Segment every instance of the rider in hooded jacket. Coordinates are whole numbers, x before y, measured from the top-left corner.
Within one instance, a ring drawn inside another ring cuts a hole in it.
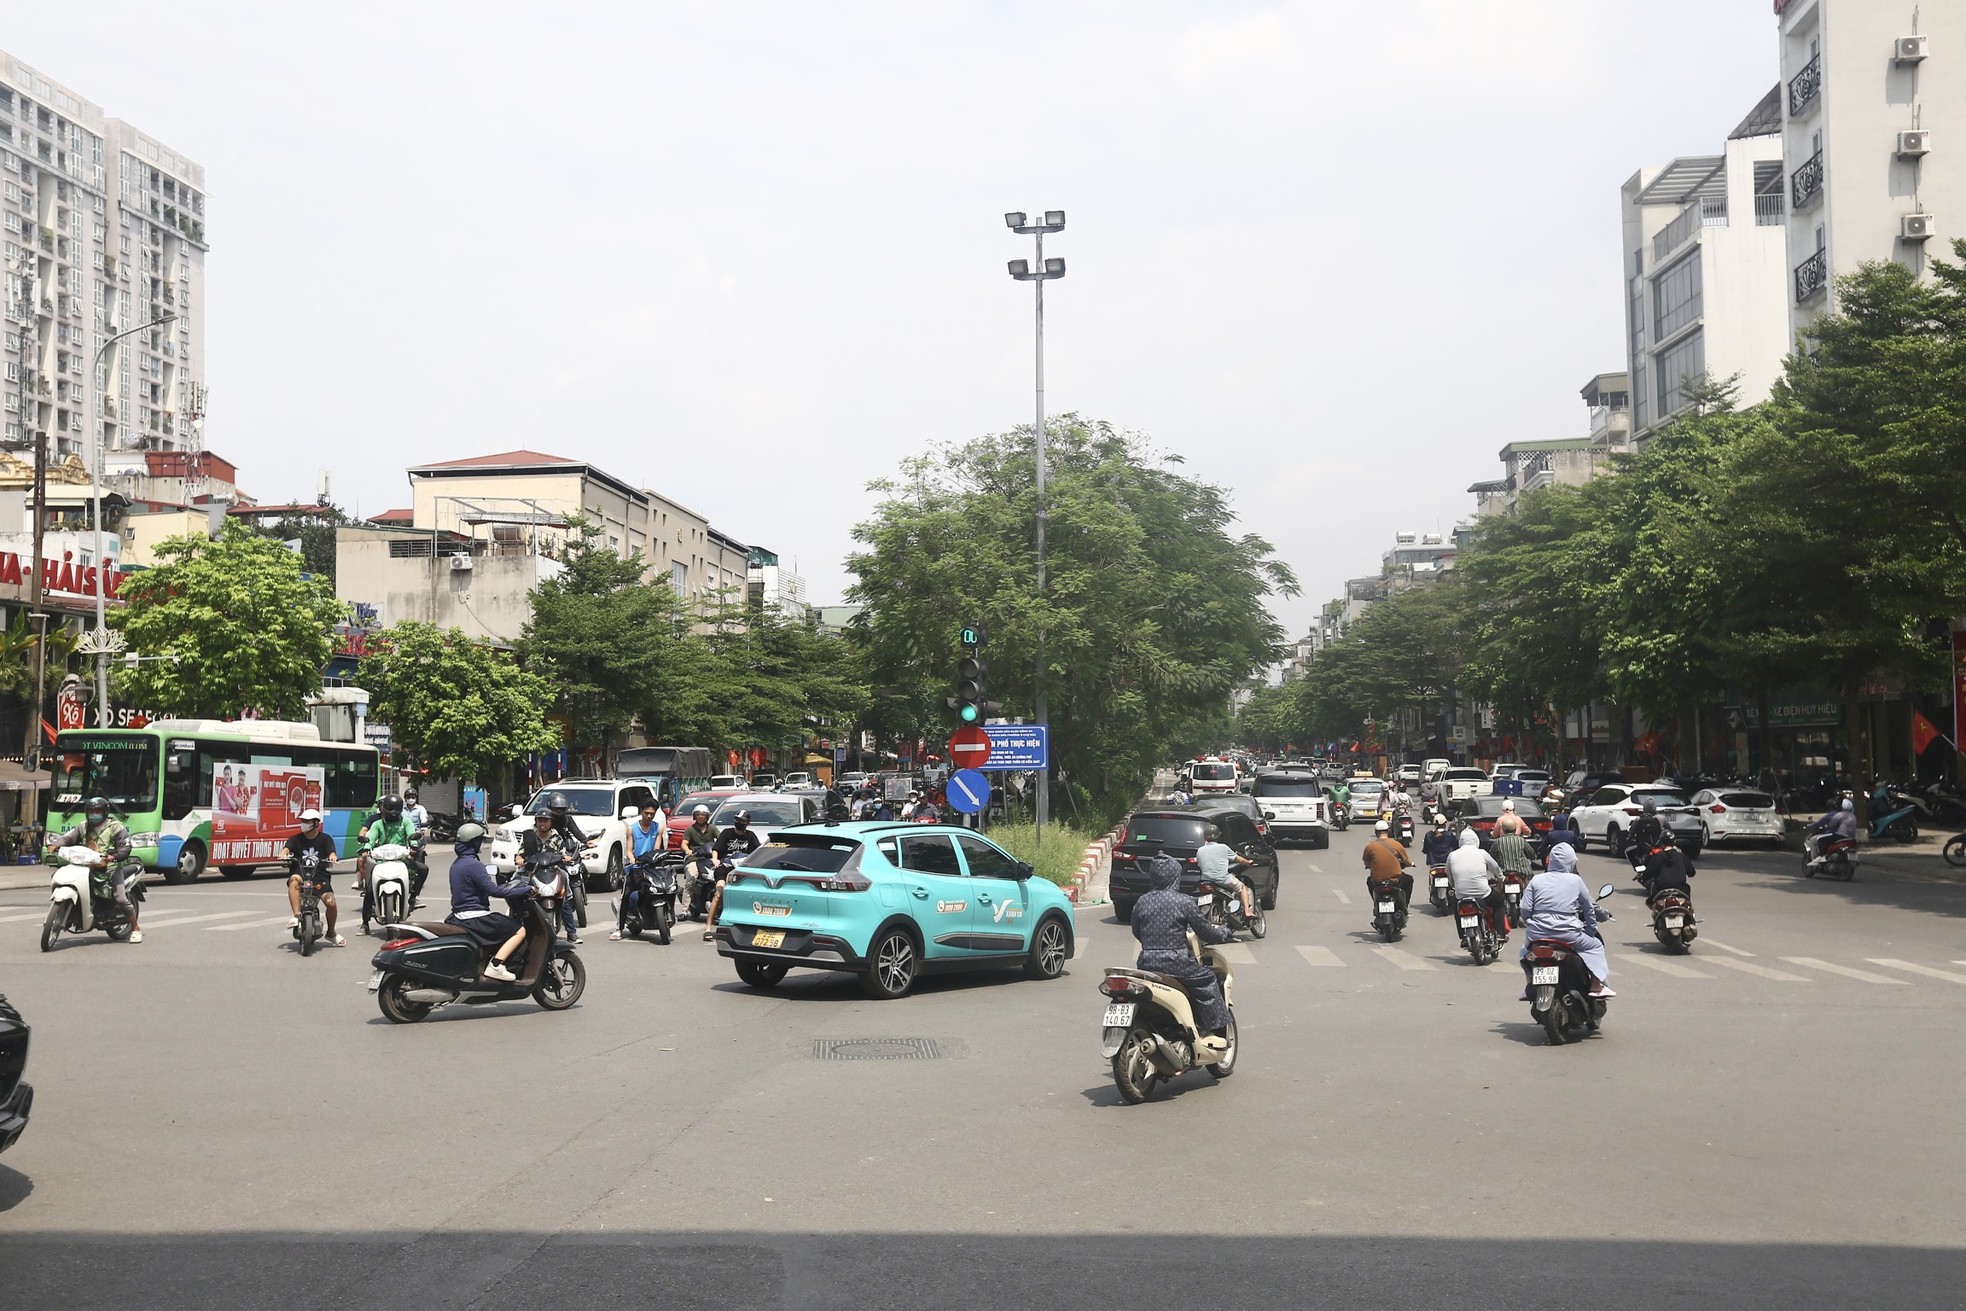
[[[1194,898],[1179,892],[1182,865],[1163,850],[1144,865],[1151,889],[1136,899],[1131,916],[1131,929],[1141,948],[1136,968],[1176,977],[1186,986],[1202,1036],[1224,1037],[1230,1019],[1219,981],[1210,967],[1197,960],[1187,941],[1186,934],[1192,930],[1202,943],[1218,944],[1230,941],[1234,934],[1209,922],[1199,911]]]

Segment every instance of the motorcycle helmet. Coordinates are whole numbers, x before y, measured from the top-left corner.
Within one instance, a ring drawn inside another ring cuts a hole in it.
[[[107,820],[109,808],[106,798],[100,795],[93,795],[86,799],[84,809],[87,820],[91,823],[97,823]]]
[[[692,810],[692,818],[698,818],[707,819],[711,813],[707,805],[699,804]]]
[[[1220,840],[1220,829],[1218,825],[1210,824],[1205,828],[1205,840],[1212,843]]]
[[[1514,798],[1508,798],[1503,801],[1502,807],[1502,811],[1512,813],[1515,809]]]
[[[1380,819],[1374,823],[1374,833],[1382,834],[1390,832],[1390,825],[1386,820]]]
[[[1841,802],[1841,809],[1846,812],[1854,813],[1855,808],[1852,799],[1846,798]],[[93,810],[96,800],[92,799],[90,805]]]
[[[474,822],[466,822],[457,829],[455,837],[455,846],[474,848],[481,843],[488,832],[484,827]]]
[[[418,799],[418,793],[416,789],[406,789],[403,795],[405,802],[409,804],[415,804]]]
[[[1436,813],[1433,819],[1433,825],[1437,828],[1445,829],[1447,823],[1447,819],[1445,815],[1440,813]]]
[[[739,829],[743,829],[748,827],[750,820],[748,811],[740,810],[732,816],[732,823]]]
[[[1642,804],[1642,813],[1646,815],[1655,815],[1657,811],[1657,807],[1656,802],[1650,799],[1646,799]]]
[[[564,794],[556,792],[549,797],[548,811],[556,817],[568,814],[570,808],[569,803]]]
[[[309,808],[303,811],[298,818],[300,823],[304,826],[321,824],[322,818],[321,812],[317,809]]]
[[[403,803],[400,797],[393,795],[386,795],[380,800],[379,811],[384,818],[393,821],[401,818],[403,811]]]

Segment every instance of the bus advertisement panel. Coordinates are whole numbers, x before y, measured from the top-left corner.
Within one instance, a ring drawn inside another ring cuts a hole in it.
[[[223,767],[213,780],[211,862],[223,865],[268,863],[285,859],[285,841],[300,830],[299,816],[306,810],[322,808],[325,770],[318,766],[285,766],[245,765]]]

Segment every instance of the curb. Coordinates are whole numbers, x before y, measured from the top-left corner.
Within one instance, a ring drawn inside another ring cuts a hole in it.
[[[1111,854],[1120,830],[1118,826],[1085,847],[1073,884],[1064,889],[1068,898],[1076,907],[1103,904],[1108,900],[1107,889],[1111,865]]]

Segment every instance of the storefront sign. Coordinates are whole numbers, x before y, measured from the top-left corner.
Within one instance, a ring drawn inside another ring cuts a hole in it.
[[[1842,705],[1835,697],[1814,690],[1773,695],[1769,699],[1770,726],[1776,729],[1835,727],[1842,723]],[[1725,706],[1729,726],[1737,730],[1751,730],[1759,727],[1759,711],[1755,702],[1730,694]]]
[[[75,564],[72,552],[64,552],[61,559],[45,558],[41,561],[43,592],[93,597],[97,594],[99,571],[95,566]],[[31,570],[31,560],[25,564],[18,552],[0,550],[0,585],[22,586]],[[107,595],[116,598],[127,573],[111,569]]]

